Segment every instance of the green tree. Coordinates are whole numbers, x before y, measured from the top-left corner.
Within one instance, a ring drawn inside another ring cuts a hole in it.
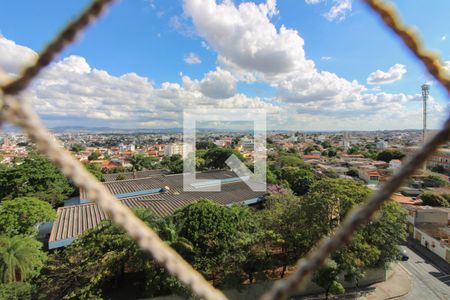
[[[249,223],[242,220],[243,216],[247,216],[246,220],[250,220],[249,215],[241,212],[240,208],[228,208],[209,200],[203,199],[176,211],[173,216],[173,223],[180,229],[179,234],[191,242],[195,253],[188,257],[194,267],[202,272],[216,285],[224,283],[224,279],[230,274],[236,274],[236,268],[242,258],[239,245],[245,242],[243,233],[248,232],[246,228]]]
[[[313,244],[304,237],[305,230],[297,230],[300,228],[308,228],[309,224],[305,223],[305,219],[301,207],[301,199],[289,193],[287,194],[275,194],[267,196],[264,205],[264,209],[258,212],[260,223],[264,230],[273,234],[272,243],[272,248],[282,250],[274,258],[275,262],[282,266],[281,278],[283,277],[288,266],[294,263],[300,257],[307,253]]]
[[[200,141],[196,143],[196,149],[199,150],[205,150],[218,148],[218,146],[214,143],[210,141]]]
[[[368,150],[362,153],[364,157],[365,158],[369,158],[375,160],[377,159],[378,154],[379,153],[374,150],[370,149],[371,150]]]
[[[94,160],[98,160],[101,155],[100,151],[98,149],[94,151],[88,156],[88,159],[89,161]]]
[[[426,176],[423,180],[423,185],[426,187],[440,187],[447,186],[448,184],[448,182],[440,176],[434,175],[428,175],[430,176]]]
[[[142,163],[142,167],[149,170],[157,169],[161,168],[161,166],[157,157],[151,156],[145,156]]]
[[[323,173],[322,172],[323,176],[335,179],[339,178],[339,175],[335,170],[329,169],[327,171],[326,169]]]
[[[420,196],[424,206],[425,205],[436,207],[450,207],[450,202],[444,197],[440,195],[432,193],[433,192],[426,192]]]
[[[48,159],[41,155],[31,153],[28,157],[22,159],[13,166],[4,168],[0,168],[0,199],[11,199],[19,197],[35,197],[50,203],[54,207],[58,206],[74,192],[74,187],[70,184],[68,179],[62,175],[59,171]]]
[[[209,149],[205,154],[203,158],[205,159],[205,163],[206,167],[216,169],[223,169],[227,167],[226,161],[230,156],[235,155],[236,155],[239,160],[244,161],[245,161],[244,157],[238,152],[230,148],[212,148],[214,149]]]
[[[289,185],[292,190],[297,195],[303,195],[307,193],[310,187],[315,181],[315,174],[311,171],[294,167],[285,167],[281,169],[281,174],[280,179],[288,181]]]
[[[279,179],[278,179],[277,175],[268,168],[266,172],[266,180],[268,184],[275,184],[279,183]]]
[[[406,234],[405,215],[400,206],[394,202],[388,202],[383,204],[378,213],[369,224],[359,229],[352,236],[352,240],[345,246],[332,253],[331,258],[337,265],[340,272],[344,272],[348,278],[353,278],[356,282],[362,277],[364,269],[370,267],[385,267],[399,256],[397,245],[405,240]],[[313,185],[303,201],[301,207],[305,221],[308,226],[304,234],[307,240],[314,244],[324,237],[331,235],[354,206],[358,205],[367,199],[371,191],[366,187],[352,180],[342,179],[332,179],[324,178]]]
[[[233,205],[230,209],[237,217],[237,222],[238,231],[237,236],[232,253],[230,261],[231,271],[225,279],[227,284],[236,287],[247,279],[252,284],[255,278],[263,279],[267,276],[262,272],[273,266],[273,260],[270,255],[272,251],[271,247],[271,242],[275,237],[273,230],[267,230],[260,224],[260,219],[255,216],[254,210],[247,206],[237,205]],[[245,273],[245,279],[240,275]]]
[[[327,156],[330,157],[334,157],[338,154],[337,153],[336,149],[332,148],[329,148],[327,151]]]
[[[78,153],[85,150],[85,147],[79,144],[74,144],[71,148],[70,150],[75,153]]]
[[[358,176],[359,178],[359,171],[357,169],[351,168],[353,169],[349,169],[346,174],[346,175],[357,178]]]
[[[360,152],[360,148],[356,145],[352,145],[347,151],[348,154],[359,154]]]
[[[326,149],[331,147],[331,143],[329,141],[325,141],[321,143],[322,148]]]
[[[21,282],[32,278],[39,274],[40,271],[43,266],[47,256],[41,250],[41,243],[29,237],[21,236],[16,236],[10,237],[4,236],[0,236],[0,283],[4,283]]]
[[[182,173],[183,171],[183,160],[181,155],[177,154],[169,157],[165,156],[161,162],[161,165],[169,170],[174,173]]]
[[[402,159],[405,155],[401,151],[397,150],[385,150],[381,152],[380,152],[377,157],[377,160],[388,162],[389,162],[393,159]]]
[[[142,154],[135,154],[125,159],[132,165],[132,171],[140,171],[143,169],[143,165],[145,156]]]
[[[378,255],[369,256],[370,251],[362,251],[360,256],[364,262],[366,267],[382,267],[387,268],[390,262],[397,260],[400,254],[397,245],[398,245],[405,241],[407,235],[406,214],[400,204],[393,201],[388,201],[383,204],[377,213],[367,225],[358,230],[363,237],[366,244],[378,251]]]
[[[204,157],[207,152],[207,150],[198,150],[195,152],[196,166],[196,170],[205,170],[206,168],[206,162]]]
[[[160,222],[159,231],[159,236],[167,243],[179,253],[183,255],[188,255],[193,253],[194,247],[190,241],[180,235],[180,225],[175,225],[172,218],[168,218]]]
[[[31,300],[32,298],[33,290],[33,286],[28,282],[12,282],[10,283],[4,284],[0,284],[0,300]]]
[[[113,167],[115,168],[108,169],[106,168],[102,169],[102,173],[105,174],[112,174],[128,172],[132,171],[132,169],[131,168],[119,167]]]
[[[128,274],[134,275],[135,288],[138,292],[138,297],[142,297],[147,285],[154,286],[151,282],[146,282],[146,280],[158,281],[160,291],[168,290],[163,279],[174,280],[171,276],[161,271],[161,267],[154,264],[150,257],[143,252],[133,239],[128,236],[123,230],[108,219],[98,226],[85,232],[63,251],[58,251],[50,255],[49,260],[43,275],[38,279],[38,293],[42,299],[95,299],[103,297],[106,290],[111,292],[118,288]],[[161,220],[148,210],[138,209],[134,213],[149,226],[159,231]],[[155,275],[159,278],[150,278],[146,276]],[[158,295],[152,292],[152,296]]]
[[[95,163],[84,163],[85,168],[92,174],[100,181],[104,181],[103,174],[102,170],[100,165]]]
[[[309,236],[309,239],[313,245],[324,236],[328,235],[330,231],[337,227],[342,221],[351,208],[367,199],[371,192],[367,187],[350,179],[336,179],[325,177],[320,180],[315,182],[310,188],[309,192],[305,195],[305,199],[302,203],[302,210],[306,219],[306,223],[309,224],[307,232]]]
[[[329,293],[336,294],[341,294],[345,292],[345,289],[339,281],[339,277],[340,271],[338,264],[334,261],[329,259],[325,262],[325,266],[319,269],[315,274],[313,278],[313,281],[323,288],[324,288],[325,292],[325,299],[329,299]]]
[[[308,154],[314,151],[321,151],[321,148],[317,145],[315,144],[307,146],[304,150],[303,149],[304,154]]]
[[[28,197],[24,197],[22,198],[18,198],[1,202],[0,207],[0,234],[9,236],[22,235],[33,236],[37,234],[37,224],[47,222],[54,220],[56,216],[55,212],[50,204],[36,198]]]
[[[301,158],[297,155],[291,154],[281,154],[279,158],[273,163],[271,164],[271,168],[275,171],[279,170],[285,167],[295,167],[303,169],[311,170],[311,166],[307,163]]]
[[[433,167],[430,169],[434,172],[440,173],[442,174],[446,174],[448,173],[446,169],[443,166],[439,165],[434,167]]]

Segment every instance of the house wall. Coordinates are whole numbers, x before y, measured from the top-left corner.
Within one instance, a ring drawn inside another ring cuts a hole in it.
[[[444,212],[434,211],[418,211],[416,216],[415,221],[416,224],[421,223],[434,223],[438,224],[447,225],[448,221],[448,213]]]
[[[448,252],[450,252],[450,248],[441,244],[438,240],[428,235],[428,234],[421,230],[415,227],[414,232],[414,238],[420,242],[422,246],[426,247],[426,242],[428,242],[428,249],[438,255],[442,258],[446,260],[450,263],[450,257],[448,256]]]

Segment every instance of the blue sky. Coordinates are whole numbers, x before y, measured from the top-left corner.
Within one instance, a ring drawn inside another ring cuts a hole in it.
[[[238,1],[189,0],[184,1],[138,0],[117,2],[100,21],[88,29],[81,39],[62,54],[57,62],[31,88],[28,95],[48,126],[77,125],[123,127],[176,127],[180,124],[181,108],[205,107],[264,107],[269,109],[271,128],[308,129],[396,129],[420,127],[420,85],[426,81],[431,82],[430,127],[438,127],[448,110],[448,96],[426,73],[421,64],[417,62],[394,35],[385,29],[376,16],[359,1],[343,0],[328,1],[312,0],[256,1],[252,2]],[[38,53],[66,21],[76,16],[89,1],[17,1],[0,1],[0,30],[5,44],[0,49],[0,67],[15,63],[21,66],[30,61],[28,48]],[[394,2],[405,22],[418,29],[427,47],[437,52],[444,61],[450,61],[450,29],[448,17],[450,2],[441,0],[431,2],[402,0]],[[120,77],[131,72],[136,78],[126,78],[114,83]],[[382,73],[373,74],[373,84],[367,84],[368,76],[378,70]],[[91,85],[88,91],[78,92],[77,87]],[[284,27],[290,32],[284,38],[281,32]],[[229,18],[221,16],[223,10],[231,13]],[[67,78],[54,85],[54,78]],[[107,73],[94,74],[93,69]],[[102,95],[91,93],[101,89]],[[246,15],[245,5],[252,14]],[[105,91],[120,91],[110,95]],[[80,106],[70,107],[75,101]]]

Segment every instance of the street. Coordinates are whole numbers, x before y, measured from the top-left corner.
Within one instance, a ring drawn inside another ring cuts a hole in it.
[[[401,246],[401,249],[406,251],[409,257],[409,261],[402,262],[399,264],[411,275],[411,291],[404,297],[401,299],[410,300],[418,300],[416,299],[425,300],[446,300],[450,299],[450,275],[438,269],[438,267],[427,261],[426,261],[412,250],[405,246]]]

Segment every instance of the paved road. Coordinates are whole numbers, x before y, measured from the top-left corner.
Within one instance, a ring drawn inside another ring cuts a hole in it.
[[[401,262],[401,264],[411,276],[412,286],[410,293],[402,299],[406,300],[446,300],[450,299],[450,275],[438,269],[438,267],[427,261],[426,261],[412,250],[404,246],[400,247],[405,250],[409,256],[409,260],[405,262]]]

